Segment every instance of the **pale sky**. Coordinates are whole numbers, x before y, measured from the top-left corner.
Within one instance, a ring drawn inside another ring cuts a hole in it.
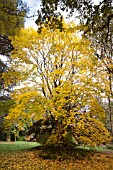
[[[40,6],[41,4],[40,0],[22,0],[27,3],[29,8],[30,8],[30,12],[29,12],[28,16],[37,15],[37,11],[40,10]],[[30,17],[32,18],[27,18],[25,24],[26,29],[28,27],[35,27],[33,28],[37,29],[37,24],[36,26],[35,22],[37,18],[38,17]]]
[[[29,12],[28,16],[37,15],[37,10],[40,10],[40,6],[41,4],[40,0],[22,0],[27,3],[30,8],[30,14]],[[30,27],[34,27],[32,28],[37,29],[37,24],[36,26],[35,22],[37,18],[38,17],[34,17],[26,19],[25,26],[25,28]],[[95,4],[98,4],[100,1],[101,0],[93,0]]]

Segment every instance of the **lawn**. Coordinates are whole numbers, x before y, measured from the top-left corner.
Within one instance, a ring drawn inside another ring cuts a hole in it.
[[[18,141],[20,142],[0,142],[0,152],[5,151],[3,152],[7,151],[6,152],[12,151],[10,152],[15,151],[19,151],[33,148],[39,146],[40,144],[36,142],[32,142],[20,141],[22,142]]]
[[[77,150],[62,149],[56,150],[52,149],[52,151],[50,148],[44,152],[43,147],[39,147],[39,146],[40,145],[35,142],[18,142],[14,143],[0,143],[0,151],[1,149],[0,156],[0,170],[113,170],[113,153],[109,150],[110,151],[105,153],[98,152],[100,153],[89,153],[89,151],[84,150],[83,153],[87,152],[86,153],[86,156],[80,157],[79,156]]]

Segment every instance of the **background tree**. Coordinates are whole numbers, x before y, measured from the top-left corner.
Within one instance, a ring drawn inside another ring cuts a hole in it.
[[[13,45],[12,47],[11,41],[8,36],[14,36],[14,35],[19,33],[20,28],[24,27],[25,17],[27,10],[27,6],[20,0],[2,0],[0,3],[0,36],[0,53],[2,56],[3,54],[2,59],[4,55],[8,57],[10,52],[13,50]],[[0,72],[0,76],[2,73],[2,72],[7,71],[7,63],[0,59],[1,68]],[[3,82],[1,75],[0,77],[0,82],[2,82],[2,89],[3,87]]]
[[[7,37],[10,36],[14,36],[14,35],[19,33],[20,28],[24,27],[25,15],[27,11],[27,6],[20,0],[4,0],[0,2],[0,35],[0,54],[2,55],[9,56],[9,53],[13,50],[13,46],[11,44],[11,40]],[[2,72],[7,71],[7,63],[0,59],[1,69],[0,71],[0,75],[2,75]],[[0,77],[0,81],[2,84],[2,89],[3,87],[3,81],[1,76]]]
[[[112,66],[113,48],[112,50],[113,44],[113,25],[113,6],[112,1],[103,1],[97,6],[95,6],[96,12],[97,10],[97,15],[92,14],[92,19],[90,18],[88,23],[87,21],[88,27],[92,28],[92,30],[89,29],[87,31],[86,29],[85,36],[86,34],[88,38],[89,37],[96,50],[96,54],[99,60],[101,60],[103,64],[103,69],[105,69],[108,74],[107,74],[106,78],[109,83],[109,89],[106,93],[106,89],[105,91],[107,100],[105,101],[108,102],[103,104],[106,105],[106,103],[109,107],[108,111],[109,123],[109,129],[113,135],[113,124],[112,105],[112,97],[113,99],[112,90],[112,86],[113,78],[112,80],[113,74]],[[90,35],[89,32],[89,31],[90,30],[90,31]]]
[[[1,54],[0,59],[0,110],[1,108],[0,115],[0,120],[2,128],[1,126],[0,130],[0,140],[3,140],[2,135],[3,137],[3,126],[4,116],[6,116],[10,107],[11,103],[13,103],[14,102],[10,100],[10,96],[9,95],[11,88],[9,87],[5,88],[4,85],[4,81],[2,77],[2,73],[5,72],[7,72],[10,65],[10,61],[9,63],[10,57],[10,52],[14,49],[11,43],[9,36],[14,36],[14,35],[19,33],[20,28],[24,27],[25,17],[26,13],[28,10],[28,9],[25,3],[24,3],[20,0],[1,0],[0,3],[0,56]],[[8,103],[9,101],[9,105]]]
[[[70,16],[74,15],[79,18],[81,23],[86,25],[87,27],[86,32],[88,32],[88,34],[97,33],[95,32],[100,32],[107,28],[107,30],[106,35],[109,31],[109,27],[110,27],[113,16],[112,11],[112,0],[108,1],[108,0],[99,1],[101,2],[97,5],[94,4],[92,0],[78,1],[77,0],[73,1],[66,1],[60,0],[62,1],[57,0],[49,1],[51,0],[44,1],[46,0],[42,0],[42,7],[40,11],[38,11],[38,18],[36,21],[36,22],[39,27],[47,24],[52,25],[52,23],[54,23],[53,27],[55,27],[55,25],[61,29],[62,29],[62,15],[60,11],[59,13],[59,10],[67,12],[67,17],[72,17]],[[99,24],[100,22],[97,21],[103,20],[103,21],[100,26]],[[107,36],[103,34],[105,38]]]
[[[0,13],[1,16],[0,21],[0,34],[4,35],[9,36],[17,34],[20,28],[24,27],[25,18],[24,18],[26,14],[28,8],[27,7],[25,3],[24,3],[20,0],[1,0],[0,5],[0,10],[1,8]]]

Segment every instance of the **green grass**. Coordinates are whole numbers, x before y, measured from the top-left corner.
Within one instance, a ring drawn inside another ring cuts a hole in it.
[[[22,141],[18,141],[16,142],[0,142],[0,152],[6,152],[19,151],[26,150],[34,148],[38,146],[40,146],[42,145],[36,142],[32,142]],[[106,148],[98,147],[92,148],[88,147],[84,146],[86,147],[82,146],[77,146],[78,149],[91,150],[95,149],[93,150],[98,151],[103,151],[107,150],[105,151],[112,149],[113,149],[113,148],[109,147],[111,148],[107,147]]]
[[[106,145],[105,147],[101,147],[97,146],[93,147],[83,146],[76,146],[76,148],[85,150],[89,151],[100,152],[106,153],[105,152],[113,151],[113,145]]]
[[[18,142],[0,142],[0,152],[4,152],[7,151],[5,152],[16,151],[20,151],[30,149],[35,147],[40,146],[40,144],[36,142],[28,142],[24,141],[20,141]]]

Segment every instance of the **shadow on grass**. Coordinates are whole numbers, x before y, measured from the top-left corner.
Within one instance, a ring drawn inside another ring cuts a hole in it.
[[[53,145],[49,145],[45,146],[38,146],[33,149],[37,149],[40,150],[39,158],[40,157],[44,159],[60,160],[71,159],[71,160],[73,159],[77,159],[81,160],[87,157],[89,160],[90,158],[93,154],[94,152],[91,150],[87,150],[79,148],[76,148],[72,146],[66,145],[61,145],[57,146]]]

